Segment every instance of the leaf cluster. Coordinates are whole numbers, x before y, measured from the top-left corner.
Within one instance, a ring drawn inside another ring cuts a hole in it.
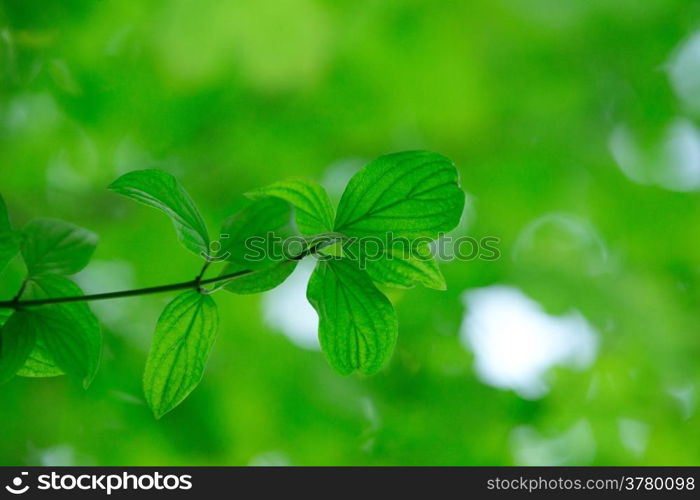
[[[386,155],[369,163],[350,180],[336,209],[324,189],[313,181],[297,179],[280,182],[247,193],[248,203],[221,224],[222,240],[212,243],[204,220],[192,198],[171,174],[157,169],[130,171],[110,185],[109,190],[164,212],[171,220],[181,245],[205,260],[197,279],[166,306],[158,319],[143,378],[145,398],[157,418],[181,403],[201,380],[218,330],[218,311],[211,294],[221,288],[236,294],[260,293],[280,285],[294,270],[300,259],[313,254],[319,260],[307,286],[307,298],[319,315],[319,337],[322,350],[331,366],[341,374],[376,372],[386,363],[396,342],[398,326],[394,307],[377,285],[404,287],[420,285],[439,290],[446,289],[445,281],[430,251],[429,242],[458,225],[465,201],[453,162],[438,154],[419,150]],[[98,241],[94,233],[60,220],[35,219],[17,231],[11,226],[4,202],[0,199],[0,271],[19,252],[27,268],[27,276],[15,299],[12,314],[0,314],[0,382],[18,376],[43,377],[67,374],[89,384],[99,365],[102,340],[99,323],[85,301],[22,308],[24,300],[82,295],[80,288],[68,277],[86,267]],[[247,251],[251,238],[263,239],[268,245],[280,245],[279,237],[297,233],[304,238],[302,248],[281,260],[272,258],[272,253],[251,260]],[[411,253],[390,243],[381,245],[371,260],[349,257],[362,252],[361,239],[383,237],[388,234],[416,244]],[[204,273],[217,263],[224,263],[217,277],[204,280]],[[349,242],[347,252],[331,250],[332,243]]]

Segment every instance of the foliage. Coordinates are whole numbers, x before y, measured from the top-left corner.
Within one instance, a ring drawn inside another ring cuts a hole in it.
[[[144,390],[146,398],[156,417],[159,418],[181,402],[194,388],[202,378],[207,360],[214,341],[218,324],[218,315],[215,303],[209,296],[193,291],[187,291],[177,297],[167,305],[158,321],[153,340],[153,345],[147,361],[144,376]]]
[[[440,152],[455,162],[469,202],[454,237],[493,238],[500,258],[462,261],[438,258],[429,284],[408,289],[372,281],[393,305],[401,327],[391,360],[376,375],[339,377],[318,347],[316,313],[303,296],[315,259],[288,264],[295,269],[281,286],[262,294],[215,293],[221,326],[201,384],[175,411],[155,421],[143,398],[142,371],[157,320],[166,304],[182,291],[89,303],[104,331],[99,369],[87,392],[72,377],[16,378],[0,387],[0,464],[5,465],[606,465],[700,465],[700,267],[698,152],[698,1],[690,0],[603,1],[483,0],[381,2],[249,1],[98,2],[93,0],[20,2],[0,0],[0,187],[16,230],[38,215],[62,219],[100,235],[90,265],[70,278],[88,294],[193,279],[202,265],[201,256],[180,249],[175,232],[159,212],[105,193],[103,187],[135,168],[156,168],[172,173],[195,199],[215,249],[221,222],[245,206],[244,193],[292,177],[316,179],[337,206],[349,178],[381,152],[422,149]],[[504,287],[517,290],[551,320],[585,321],[594,335],[594,351],[585,364],[578,361],[585,351],[558,336],[544,337],[502,303],[489,312],[502,326],[495,335],[473,338],[472,318],[490,316],[471,298]],[[27,273],[19,253],[21,230],[12,243],[0,236],[0,300],[14,297]],[[539,395],[525,395],[512,387],[529,381],[536,366]],[[573,358],[556,365],[547,363],[549,349],[566,349]],[[402,286],[416,282],[402,264],[390,276]],[[217,277],[230,262],[212,263],[206,275]],[[0,309],[1,324],[14,309]],[[240,287],[247,275],[226,284]],[[295,234],[283,225],[275,233]]]
[[[234,293],[246,294],[266,291],[280,285],[293,271],[298,260],[321,249],[324,238],[338,239],[387,234],[396,229],[400,236],[436,238],[440,233],[451,229],[459,222],[464,202],[454,165],[441,155],[419,151],[384,156],[366,166],[352,178],[342,198],[336,218],[329,197],[320,185],[304,180],[281,182],[248,194],[253,201],[224,222],[221,234],[225,241],[216,253],[228,263],[218,278],[206,280],[204,274],[215,257],[209,255],[209,237],[203,219],[191,197],[173,176],[162,170],[138,170],[127,173],[110,185],[109,189],[162,211],[172,220],[180,242],[186,248],[207,258],[198,276],[189,286],[194,289],[182,293],[166,306],[157,323],[143,378],[146,400],[158,419],[182,402],[201,380],[218,329],[218,309],[210,294],[222,287]],[[62,275],[76,273],[86,266],[98,240],[91,232],[58,220],[36,219],[23,227],[22,254],[28,273],[16,299],[4,305],[15,310],[0,331],[3,347],[0,357],[0,380],[8,380],[14,375],[41,377],[66,373],[83,380],[86,388],[95,375],[101,354],[101,330],[78,286]],[[344,376],[356,370],[368,375],[377,372],[391,355],[398,331],[397,318],[389,299],[371,282],[406,285],[415,283],[434,284],[439,273],[431,255],[423,255],[428,264],[411,264],[412,258],[400,259],[401,264],[393,265],[393,249],[386,249],[371,275],[357,261],[341,254],[336,260],[321,260],[309,282],[308,298],[320,316],[319,339],[330,364]],[[274,260],[268,252],[256,260],[245,257],[251,237],[278,244],[273,232],[288,224],[289,204],[294,208],[298,230],[308,236],[301,253]],[[36,305],[22,299],[47,299],[77,296],[76,302]],[[14,240],[7,222],[2,246],[10,248]],[[219,285],[209,291],[202,286],[211,283]]]
[[[109,186],[112,191],[158,209],[162,211],[169,216],[176,230],[180,242],[188,249],[198,255],[202,252],[207,252],[209,248],[209,237],[203,220],[198,210],[189,195],[171,175],[163,171],[150,169],[148,170],[135,171],[124,175]]]

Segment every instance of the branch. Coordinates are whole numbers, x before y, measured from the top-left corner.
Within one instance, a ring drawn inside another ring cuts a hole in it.
[[[195,279],[183,282],[143,288],[78,296],[52,297],[39,299],[17,300],[19,295],[12,300],[0,301],[0,309],[19,309],[47,305],[104,300],[161,293],[171,291],[189,289],[196,289],[202,293],[206,293],[202,288],[203,286],[232,280],[239,277],[257,272],[260,270],[242,270],[202,280],[202,275],[208,266],[208,262]],[[338,238],[330,238],[311,245],[297,256],[288,258],[281,262],[299,261],[305,257],[316,253],[323,248],[336,242]]]

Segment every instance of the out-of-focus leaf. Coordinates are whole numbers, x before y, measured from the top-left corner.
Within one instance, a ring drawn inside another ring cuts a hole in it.
[[[4,269],[8,262],[15,256],[19,249],[17,236],[14,232],[10,223],[6,206],[4,200],[0,194],[0,272]]]
[[[13,377],[24,364],[33,349],[40,326],[36,318],[32,313],[20,310],[13,313],[5,323],[0,331],[0,383],[5,382]]]
[[[30,276],[34,276],[44,273],[75,274],[87,265],[95,249],[98,238],[94,233],[64,221],[44,218],[40,218],[30,221],[23,229],[23,240],[20,248]]]
[[[377,371],[391,355],[397,335],[397,318],[391,303],[375,286],[366,272],[357,268],[357,263],[346,259],[319,261],[308,283],[307,298],[319,315],[319,338],[322,349],[332,367],[342,374],[349,374],[356,370],[367,375]]]
[[[262,188],[246,193],[250,198],[275,197],[283,200],[294,206],[296,211],[296,223],[299,230],[302,234],[311,235],[332,231],[334,215],[334,209],[326,191],[317,183],[302,179],[293,179],[286,181],[278,182]]]
[[[38,326],[37,341],[34,348],[19,374],[25,376],[39,377],[60,375],[64,372],[83,381],[85,388],[90,384],[98,368],[101,356],[102,338],[99,322],[85,302],[41,306],[27,309],[27,313],[31,315]],[[37,299],[41,298],[82,295],[82,290],[73,282],[61,275],[45,274],[28,280],[23,298]]]
[[[155,169],[145,169],[130,172],[120,177],[109,186],[110,190],[160,210],[168,215],[174,224],[178,239],[185,247],[197,255],[200,255],[209,251],[209,239],[205,224],[193,200],[176,179],[169,173]]]
[[[439,233],[451,230],[459,223],[464,204],[464,193],[459,187],[457,171],[453,163],[442,155],[425,151],[411,151],[382,156],[371,162],[352,177],[340,200],[335,221],[335,230],[349,236],[361,237],[368,236],[383,236],[390,231],[397,237],[414,238],[421,237],[436,238]]]
[[[159,318],[144,374],[144,391],[146,399],[156,418],[159,418],[182,402],[201,380],[215,337],[218,324],[218,315],[215,303],[210,296],[193,291],[186,291],[169,303]]]

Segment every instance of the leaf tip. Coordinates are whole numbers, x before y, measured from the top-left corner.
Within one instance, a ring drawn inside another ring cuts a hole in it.
[[[437,291],[445,291],[448,289],[446,281],[443,279],[440,280],[431,282],[429,285],[426,285],[427,287]]]

